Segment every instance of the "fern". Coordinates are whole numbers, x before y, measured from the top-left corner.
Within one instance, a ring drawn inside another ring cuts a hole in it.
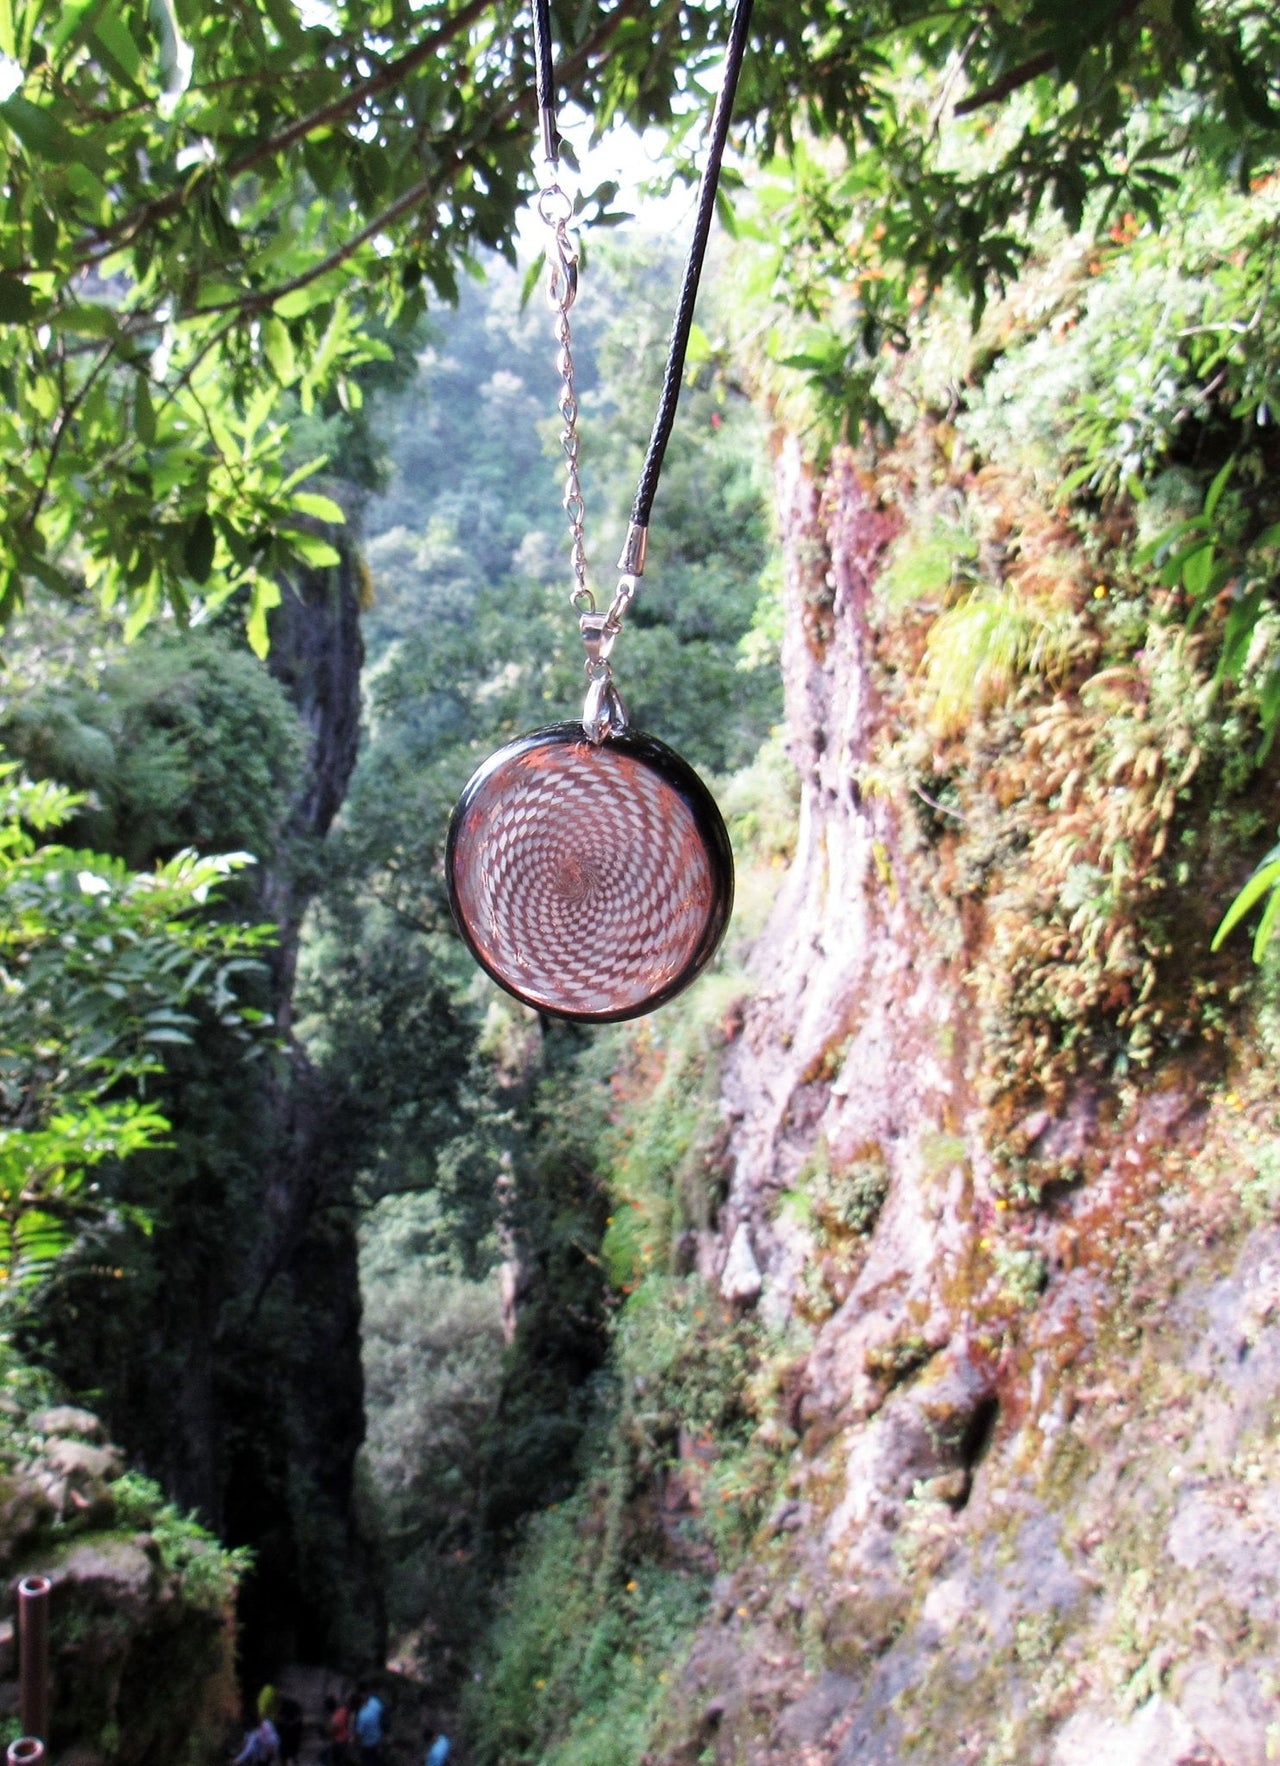
[[[927,690],[932,702],[932,722],[941,735],[957,735],[972,717],[1005,698],[1020,675],[1034,674],[1052,679],[1065,669],[1071,652],[1071,620],[1068,612],[1044,607],[1015,592],[980,589],[968,595],[934,622],[928,637],[925,662]]]

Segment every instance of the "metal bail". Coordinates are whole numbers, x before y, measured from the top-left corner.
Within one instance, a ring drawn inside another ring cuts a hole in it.
[[[619,734],[627,728],[627,714],[610,674],[606,672],[591,681],[586,697],[582,719],[584,731],[589,741],[598,745],[611,736]]]
[[[581,614],[579,623],[589,665],[601,664],[608,660],[619,628],[610,614],[591,611]]]

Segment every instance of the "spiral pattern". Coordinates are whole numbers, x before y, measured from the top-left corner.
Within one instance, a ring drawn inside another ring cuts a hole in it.
[[[708,795],[683,762],[647,737],[640,752],[625,741],[595,746],[583,739],[579,726],[574,741],[555,731],[516,743],[486,763],[463,795],[449,839],[450,883],[456,917],[480,962],[509,990],[543,1011],[598,1020],[630,1016],[676,991],[710,956],[728,915],[731,875],[722,825]],[[708,842],[705,808],[654,765],[665,753],[705,799],[720,835]]]

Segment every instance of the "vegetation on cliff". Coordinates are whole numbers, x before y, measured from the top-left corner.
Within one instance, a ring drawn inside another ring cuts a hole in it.
[[[1274,1471],[1255,1368],[1273,1353],[1263,1275],[1274,1220],[1273,955],[1258,978],[1213,928],[1269,839],[1280,677],[1275,657],[1276,18],[1250,0],[1160,5],[761,4],[741,102],[743,161],[718,301],[705,310],[646,585],[623,646],[630,708],[719,779],[739,850],[745,913],[716,973],[654,1024],[600,1034],[536,1023],[471,975],[447,924],[439,861],[446,808],[478,757],[509,734],[575,708],[552,473],[541,458],[545,342],[509,271],[460,294],[460,276],[513,246],[532,116],[524,21],[507,5],[32,4],[1,5],[0,375],[6,394],[0,600],[13,625],[0,735],[38,785],[7,779],[3,1170],[15,1330],[179,1501],[258,1555],[241,1611],[250,1674],[295,1651],[359,1665],[381,1652],[381,1571],[408,1660],[466,1696],[473,1746],[492,1766],[849,1755],[1069,1763],[1142,1722],[1170,1757],[1224,1736],[1229,1707],[1257,1758],[1267,1592],[1228,1590],[1242,1557],[1198,1542],[1228,1507],[1271,1540],[1252,1490]],[[579,344],[597,450],[587,480],[596,555],[611,555],[650,407],[640,368],[661,348],[673,271],[664,248],[593,249]],[[555,8],[565,90],[600,122],[663,123],[682,154],[718,51],[720,8]],[[205,1613],[201,1660],[240,1560],[224,1557],[133,1475],[83,1495],[142,1584]],[[366,1292],[370,1436],[359,1503],[358,1221]],[[1207,1428],[1213,1439],[1176,1459],[1187,1496],[1123,1465]],[[92,1745],[130,1759],[162,1733],[94,1710]],[[1193,1577],[1200,1616],[1151,1594],[1161,1550]],[[1213,1319],[1197,1389],[1179,1286]],[[761,470],[769,431],[781,514],[773,546]],[[609,185],[583,198],[583,219],[609,220]],[[245,850],[259,862],[233,878],[210,855]],[[69,816],[68,851],[32,838]]]

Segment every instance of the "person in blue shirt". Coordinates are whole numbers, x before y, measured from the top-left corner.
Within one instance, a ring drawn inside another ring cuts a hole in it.
[[[382,1766],[385,1725],[383,1703],[372,1689],[361,1685],[357,1688],[354,1726],[361,1766]]]
[[[242,1748],[233,1761],[232,1766],[277,1766],[280,1759],[279,1739],[276,1729],[269,1716],[264,1715],[257,1724],[247,1732]]]
[[[451,1752],[451,1744],[449,1738],[442,1732],[438,1733],[429,1727],[425,1732],[424,1739],[428,1749],[424,1766],[445,1766]]]

